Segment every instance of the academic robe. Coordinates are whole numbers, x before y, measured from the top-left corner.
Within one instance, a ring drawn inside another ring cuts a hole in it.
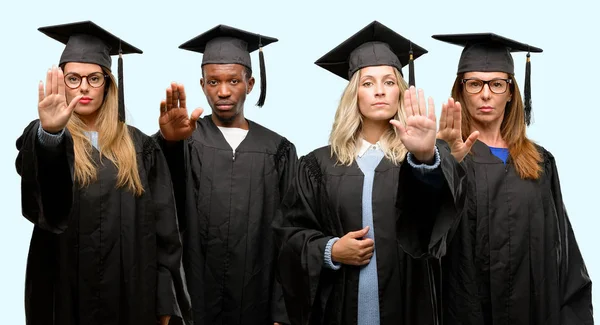
[[[560,325],[593,324],[591,294],[591,282],[579,249],[563,202],[555,160],[551,153],[540,147],[542,174],[538,180],[524,180],[519,177],[510,157],[506,165],[491,153],[489,147],[478,140],[464,161],[468,174],[467,208],[446,256],[442,260],[445,324],[482,325],[500,324],[521,325]]]
[[[406,161],[399,166],[384,157],[376,168],[373,184],[372,203],[378,278],[380,317],[381,325],[396,324],[438,324],[439,311],[436,284],[440,283],[434,272],[439,269],[438,260],[445,253],[448,237],[458,223],[464,202],[464,171],[450,155],[446,142],[438,141],[441,163],[438,170],[439,186],[431,186],[422,181]],[[342,237],[349,232],[362,229],[362,195],[364,176],[356,162],[349,166],[340,165],[328,146],[316,150],[300,159],[296,182],[286,196],[282,213],[274,226],[281,245],[278,275],[281,279],[291,324],[336,324],[353,325],[357,323],[359,266],[344,265],[338,270],[332,270],[324,266],[324,252],[327,242],[334,237]]]
[[[34,226],[27,263],[25,290],[25,305],[27,324],[39,325],[156,324],[158,315],[172,315],[171,324],[191,323],[191,304],[186,290],[182,264],[182,249],[178,229],[174,199],[168,167],[159,147],[152,139],[130,125],[129,131],[134,144],[140,178],[145,192],[137,198],[131,191],[116,187],[117,168],[107,159],[101,157],[95,148],[93,158],[98,168],[98,180],[83,188],[74,182],[74,161],[73,140],[67,129],[57,151],[49,151],[40,145],[37,134],[39,124],[37,120],[29,124],[17,142],[18,156],[16,160],[16,168],[21,177],[22,213]]]
[[[295,146],[286,139],[254,122],[248,121],[250,130],[234,152],[210,116],[197,120],[197,127],[190,138],[175,144],[167,144],[159,132],[155,135],[163,147],[173,176],[178,209],[183,219],[180,226],[184,243],[184,263],[196,324],[227,325],[288,323],[280,286],[274,278],[276,250],[271,226],[275,213],[280,207],[281,199],[292,180],[297,162]]]

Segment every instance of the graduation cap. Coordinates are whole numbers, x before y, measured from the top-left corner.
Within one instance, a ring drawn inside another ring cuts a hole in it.
[[[374,21],[356,33],[323,56],[314,63],[319,66],[349,81],[355,72],[365,67],[387,65],[395,67],[402,73],[402,67],[409,64],[409,85],[415,85],[414,70],[414,65],[413,61],[428,51],[414,43],[387,27],[377,21]]]
[[[90,21],[82,21],[73,23],[41,27],[38,30],[48,36],[66,45],[60,59],[59,66],[71,62],[91,63],[100,65],[110,71],[112,62],[111,55],[119,55],[118,62],[118,113],[119,121],[125,122],[125,112],[123,78],[123,67],[122,54],[139,53],[143,53],[141,50],[129,44]]]
[[[432,37],[435,39],[464,47],[458,65],[458,74],[475,71],[488,72],[503,72],[514,75],[514,64],[511,52],[527,52],[524,92],[524,100],[525,120],[527,125],[530,125],[531,119],[531,71],[530,52],[538,53],[543,51],[542,49],[501,36],[491,33],[471,33],[469,34],[455,34],[433,35]]]
[[[260,76],[261,82],[261,92],[256,106],[263,107],[266,96],[266,71],[262,47],[278,41],[278,39],[245,31],[240,29],[221,24],[180,45],[178,48],[196,52],[203,53],[202,66],[209,64],[240,64],[252,70],[250,53],[259,49]]]

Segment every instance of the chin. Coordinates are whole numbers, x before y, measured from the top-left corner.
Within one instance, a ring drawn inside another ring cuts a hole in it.
[[[87,107],[79,105],[77,105],[74,110],[75,113],[82,116],[87,116],[92,114],[96,112],[99,108],[97,107]]]
[[[371,114],[370,114],[365,117],[373,121],[388,121],[394,118],[395,114],[389,113],[379,112],[381,113]]]

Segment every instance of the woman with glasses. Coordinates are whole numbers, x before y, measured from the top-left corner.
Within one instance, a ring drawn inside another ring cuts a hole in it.
[[[541,49],[493,34],[460,34],[456,35],[433,35],[436,39],[464,47],[458,66],[457,78],[452,89],[452,100],[442,108],[438,137],[448,142],[456,159],[463,162],[468,174],[467,209],[442,261],[443,303],[446,324],[484,325],[499,324],[593,324],[591,294],[591,281],[577,243],[563,202],[555,160],[551,153],[529,139],[526,134],[531,112],[530,79],[530,52],[541,52]],[[513,58],[510,52],[527,51],[524,97],[523,101],[515,78]]]
[[[191,307],[182,267],[182,251],[169,170],[159,146],[150,138],[137,129],[126,124],[123,97],[123,87],[116,82],[111,72],[111,55],[142,52],[89,21],[39,28],[41,32],[66,44],[58,66],[48,70],[45,84],[39,83],[38,120],[31,122],[17,142],[18,155],[15,167],[21,178],[22,214],[34,224],[27,264],[25,303],[27,324],[157,324],[174,324],[189,323]],[[122,80],[122,59],[119,58],[119,80]]]

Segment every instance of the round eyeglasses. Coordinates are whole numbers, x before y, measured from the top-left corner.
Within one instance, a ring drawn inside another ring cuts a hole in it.
[[[96,72],[83,76],[76,73],[69,73],[65,75],[64,79],[66,86],[72,89],[76,89],[81,85],[83,78],[86,78],[87,82],[91,87],[96,88],[102,87],[105,83],[108,75],[104,74],[100,72]]]
[[[491,92],[497,94],[502,94],[506,92],[508,88],[509,84],[513,83],[511,79],[502,79],[498,78],[486,81],[473,78],[468,79],[462,79],[462,82],[467,93],[473,94],[477,94],[481,92],[485,84],[487,84]]]

